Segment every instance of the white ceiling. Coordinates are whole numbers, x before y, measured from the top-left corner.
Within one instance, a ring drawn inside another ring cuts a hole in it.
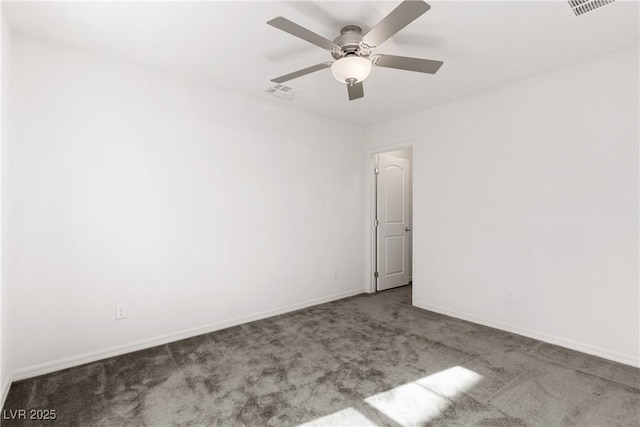
[[[576,18],[565,0],[552,1],[429,1],[432,9],[373,52],[443,60],[444,64],[436,76],[376,67],[364,83],[365,98],[349,102],[345,86],[335,81],[328,69],[287,82],[299,90],[292,102],[266,94],[271,78],[331,59],[328,52],[267,25],[266,20],[282,15],[330,39],[334,39],[345,24],[358,24],[366,32],[396,6],[400,1],[320,2],[280,2],[276,1],[234,2],[2,2],[13,31],[74,46],[163,70],[225,89],[361,125],[369,125],[582,61],[636,46],[639,42],[639,3],[621,0]]]

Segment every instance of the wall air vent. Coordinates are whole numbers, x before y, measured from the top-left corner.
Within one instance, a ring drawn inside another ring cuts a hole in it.
[[[590,12],[615,1],[616,0],[568,0],[569,3],[575,15],[578,16]]]
[[[292,101],[297,90],[297,89],[291,87],[286,85],[281,84],[277,84],[267,89],[266,92],[276,97],[287,100]]]

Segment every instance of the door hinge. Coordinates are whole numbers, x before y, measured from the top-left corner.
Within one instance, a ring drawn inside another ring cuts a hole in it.
[[[377,272],[374,272],[374,278],[377,278],[375,279],[379,278],[379,272],[375,271]]]
[[[374,172],[376,175],[379,174],[379,169],[376,167]]]
[[[378,227],[379,226],[379,222],[376,218],[374,221],[374,227]]]

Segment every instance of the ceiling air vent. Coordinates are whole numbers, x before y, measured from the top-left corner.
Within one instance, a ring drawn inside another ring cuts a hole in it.
[[[297,90],[297,89],[291,87],[286,85],[281,84],[277,84],[267,89],[266,92],[276,97],[287,100],[292,101]]]
[[[616,0],[568,0],[569,3],[575,15],[578,16],[594,10],[601,7],[611,3]]]

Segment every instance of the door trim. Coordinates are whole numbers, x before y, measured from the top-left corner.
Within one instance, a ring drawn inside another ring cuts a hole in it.
[[[374,225],[374,221],[376,217],[376,194],[375,169],[377,166],[377,155],[388,152],[410,147],[412,148],[414,161],[411,172],[414,177],[415,164],[415,154],[417,146],[415,138],[369,149],[367,153],[366,165],[367,177],[366,177],[368,189],[366,193],[366,203],[368,207],[365,220],[366,233],[365,234],[365,277],[364,290],[368,293],[376,293],[376,280],[374,276],[377,255],[376,250],[376,229]],[[411,187],[411,196],[413,205],[415,206],[413,191],[414,186]],[[413,258],[413,246],[410,254]]]

